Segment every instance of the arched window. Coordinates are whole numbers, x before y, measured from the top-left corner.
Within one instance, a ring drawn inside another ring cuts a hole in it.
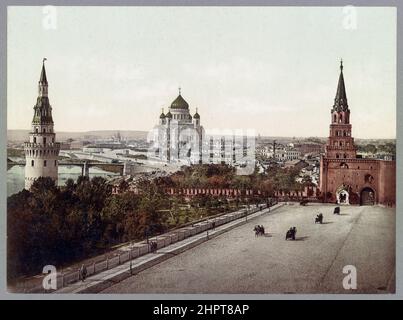
[[[43,133],[47,132],[46,131],[45,127],[44,129],[43,127]]]
[[[337,120],[337,116],[335,113],[334,116],[333,122],[335,122],[336,124]]]
[[[46,144],[46,137],[43,138],[43,143]]]
[[[47,165],[47,161],[45,159],[44,161],[44,167],[48,166]]]
[[[36,137],[33,138],[33,143],[36,143]]]
[[[31,160],[31,165],[33,168],[34,164],[34,160]]]
[[[343,158],[347,158],[346,153],[345,155],[344,153]]]
[[[35,131],[35,133],[38,133],[38,128],[36,126]]]

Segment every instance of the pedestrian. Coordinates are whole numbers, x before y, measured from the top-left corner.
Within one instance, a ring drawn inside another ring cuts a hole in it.
[[[80,277],[83,283],[85,281],[87,274],[87,270],[84,264],[83,263],[80,269]]]

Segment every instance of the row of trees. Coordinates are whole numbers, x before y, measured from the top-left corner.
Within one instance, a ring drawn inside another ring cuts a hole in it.
[[[48,264],[59,265],[81,259],[100,252],[119,242],[142,239],[146,235],[164,231],[166,216],[158,210],[165,208],[168,202],[167,196],[153,184],[144,182],[144,191],[141,196],[128,193],[111,196],[111,188],[105,179],[96,176],[90,180],[86,177],[80,177],[76,183],[72,180],[68,180],[65,187],[58,188],[50,178],[40,178],[35,181],[30,191],[24,190],[8,198],[7,222],[8,228],[8,278],[14,278],[21,275],[40,273],[43,266]]]
[[[395,155],[396,153],[396,145],[395,143],[387,142],[389,143],[381,144],[378,145],[372,144],[358,145],[358,151],[361,152],[369,153],[373,154],[380,153],[385,153]]]
[[[305,184],[309,184],[309,180],[302,184],[295,181],[301,171],[297,168],[282,168],[278,166],[273,166],[268,173],[262,174],[256,172],[250,175],[236,175],[236,168],[223,164],[201,164],[184,168],[180,171],[166,177],[159,178],[157,184],[164,187],[183,188],[227,188],[260,190],[271,196],[275,190],[291,191],[296,190],[301,190]]]

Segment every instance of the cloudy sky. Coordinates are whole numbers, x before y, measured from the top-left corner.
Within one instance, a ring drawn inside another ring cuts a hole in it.
[[[347,94],[352,115],[353,135],[359,138],[395,138],[396,124],[396,14],[395,8],[255,7],[58,7],[53,10],[45,7],[8,7],[8,129],[29,129],[32,118],[43,56],[47,58],[46,66],[56,131],[119,130],[150,130],[157,122],[162,107],[166,109],[177,96],[179,85],[193,115],[197,106],[204,128],[241,129],[253,128],[262,135],[279,136],[328,136],[330,111],[335,94],[339,72],[339,59],[343,58]]]

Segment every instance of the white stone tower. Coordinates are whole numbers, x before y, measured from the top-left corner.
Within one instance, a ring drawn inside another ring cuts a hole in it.
[[[44,57],[38,88],[38,96],[36,104],[34,107],[34,114],[31,126],[31,131],[29,137],[29,142],[25,142],[25,154],[26,158],[25,173],[25,189],[29,190],[33,182],[40,177],[51,177],[57,184],[58,174],[58,157],[60,148],[60,144],[55,142],[54,123],[52,117],[52,108],[49,102],[48,95],[48,85],[44,63],[46,59]]]

